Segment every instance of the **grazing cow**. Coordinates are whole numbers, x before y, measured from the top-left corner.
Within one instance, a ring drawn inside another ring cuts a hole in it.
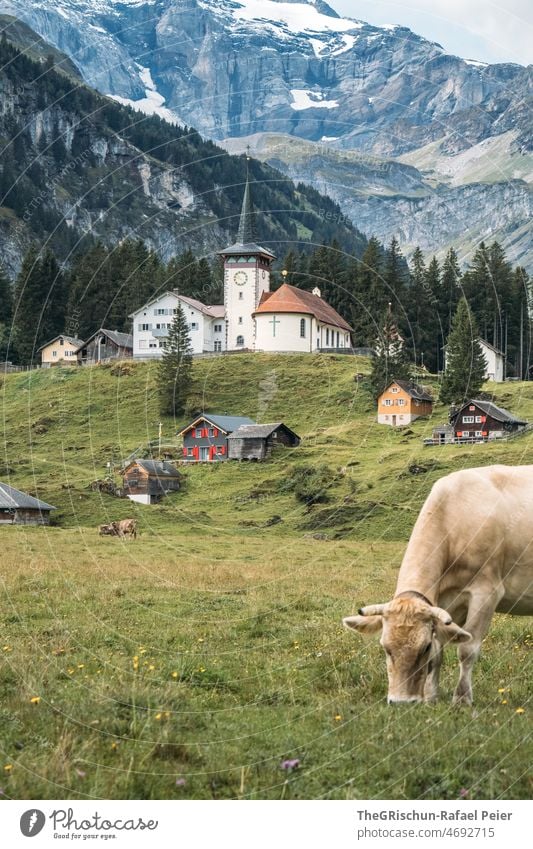
[[[130,536],[135,539],[137,535],[136,526],[136,521],[133,519],[127,519],[113,522],[114,527],[115,526],[117,535],[120,537]]]
[[[400,568],[395,595],[391,602],[363,607],[357,616],[345,617],[343,624],[364,634],[381,632],[381,643],[385,651],[389,685],[388,703],[431,701],[436,700],[443,644],[458,643],[460,674],[454,697],[454,702],[472,704],[472,670],[494,612],[524,615],[533,615],[533,466],[508,467],[497,465],[455,472],[441,479],[434,485],[416,521]]]
[[[117,530],[113,521],[112,523],[101,525],[99,527],[99,535],[117,535]]]
[[[136,526],[136,521],[133,519],[126,519],[124,520],[114,521],[108,524],[99,526],[99,535],[110,535],[122,537],[130,536],[135,539],[137,535]]]

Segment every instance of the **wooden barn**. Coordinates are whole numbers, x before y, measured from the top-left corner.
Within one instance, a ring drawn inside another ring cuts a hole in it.
[[[22,492],[0,481],[0,524],[46,525],[50,525],[50,511],[57,509],[39,499]]]
[[[88,340],[78,347],[75,353],[77,358],[78,365],[92,365],[104,361],[115,359],[122,359],[132,357],[133,353],[133,337],[129,334],[117,331],[112,331],[101,328],[88,339]]]
[[[227,437],[228,447],[228,460],[263,460],[269,457],[274,446],[279,445],[294,447],[300,444],[300,437],[282,422],[266,424],[246,424],[241,426]]]
[[[450,422],[453,428],[455,440],[466,441],[480,441],[501,438],[526,426],[527,422],[516,418],[513,414],[489,401],[472,399],[450,413]]]
[[[190,462],[203,462],[222,461],[228,459],[228,436],[241,426],[256,424],[250,418],[234,416],[201,414],[176,435],[183,437],[183,460]]]
[[[182,475],[173,465],[165,461],[143,459],[130,462],[123,471],[123,480],[124,492],[130,500],[144,504],[158,503],[167,493],[179,490],[181,485]]]

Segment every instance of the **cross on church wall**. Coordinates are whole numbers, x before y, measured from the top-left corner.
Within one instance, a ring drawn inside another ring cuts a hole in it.
[[[276,326],[281,323],[280,322],[276,317],[275,315],[272,320],[271,319],[269,323],[273,326],[273,337],[276,337]]]

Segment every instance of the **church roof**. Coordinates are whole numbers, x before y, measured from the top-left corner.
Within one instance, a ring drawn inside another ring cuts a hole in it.
[[[299,289],[289,284],[283,284],[280,288],[273,292],[264,293],[254,315],[277,313],[304,313],[312,315],[321,322],[349,332],[353,329],[329,304],[320,297],[305,290]]]
[[[256,214],[252,198],[249,176],[247,172],[247,176],[241,210],[236,243],[224,249],[220,253],[227,256],[245,254],[262,254],[274,259],[276,255],[268,249],[263,247],[257,243],[258,237],[256,231]]]

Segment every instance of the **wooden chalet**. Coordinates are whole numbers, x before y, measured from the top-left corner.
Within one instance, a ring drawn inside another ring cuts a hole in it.
[[[294,447],[300,444],[300,437],[282,422],[267,424],[247,424],[241,426],[227,437],[228,449],[228,459],[243,460],[264,460],[270,456],[274,446],[279,445]]]
[[[176,435],[183,437],[183,460],[190,462],[203,462],[222,461],[228,459],[228,436],[242,426],[256,424],[250,418],[234,416],[201,414]]]
[[[471,399],[460,407],[451,411],[450,416],[450,423],[453,429],[455,441],[482,441],[497,438],[501,438],[526,426],[527,422],[516,418],[513,414],[489,401],[475,399]]]
[[[159,502],[167,493],[179,490],[181,485],[182,475],[173,465],[165,461],[158,461],[146,459],[131,461],[123,471],[123,480],[124,492],[130,500],[145,504],[151,504]]]
[[[50,521],[50,512],[56,508],[39,499],[18,490],[0,481],[0,524],[48,525]]]
[[[112,331],[101,328],[87,340],[75,350],[78,365],[92,365],[104,361],[115,359],[122,359],[132,357],[133,353],[133,338],[131,334],[116,331]]]
[[[378,398],[378,414],[377,419],[379,424],[385,424],[391,426],[405,426],[419,417],[431,415],[433,407],[433,400],[430,394],[419,385],[406,380],[398,379],[391,382]]]

